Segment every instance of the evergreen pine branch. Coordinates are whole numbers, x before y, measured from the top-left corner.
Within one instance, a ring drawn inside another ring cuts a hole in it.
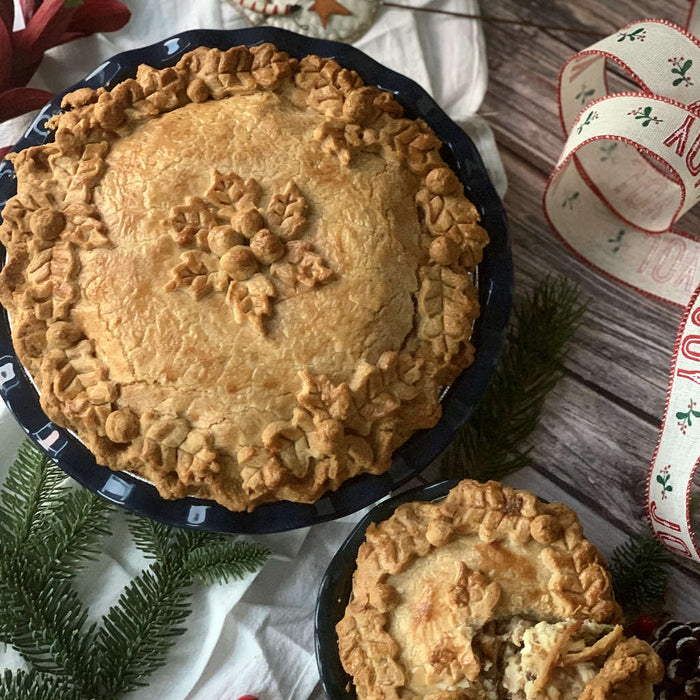
[[[27,538],[28,542],[38,541],[45,537],[52,527],[52,522],[56,511],[62,509],[62,500],[73,490],[73,486],[64,473],[55,463],[43,455],[33,444],[29,443],[39,456],[47,461],[46,468],[48,484],[43,491],[41,501],[32,520],[29,534]]]
[[[509,473],[529,464],[528,450],[522,445],[537,427],[545,399],[561,377],[566,357],[566,345],[580,323],[586,305],[579,302],[579,289],[564,277],[554,279],[546,278],[538,284],[533,293],[515,304],[511,326],[500,364],[486,393],[467,424],[458,434],[444,458],[443,469],[448,478],[500,479]]]
[[[184,554],[188,554],[192,550],[202,547],[206,547],[221,543],[230,543],[236,540],[235,536],[192,529],[178,529],[178,543]]]
[[[70,579],[83,569],[88,560],[94,559],[102,550],[101,544],[103,539],[110,534],[109,519],[111,507],[106,501],[83,489],[66,491],[51,512],[44,519],[44,532],[33,548],[46,578]]]
[[[63,501],[77,502],[61,484],[65,477],[47,457],[26,440],[20,448],[17,458],[11,467],[1,496],[0,517],[0,639],[16,648],[35,669],[73,677],[78,688],[89,674],[91,631],[85,629],[87,612],[73,589],[54,575],[59,571],[65,580],[75,573],[77,560],[83,555],[87,535],[78,534],[82,522],[71,523],[76,516],[75,510],[70,510],[60,519]]]
[[[190,613],[191,585],[195,577],[207,583],[237,579],[254,572],[263,565],[269,555],[269,550],[259,545],[245,542],[234,542],[232,538],[202,531],[174,529],[157,523],[142,522],[136,517],[130,519],[130,529],[143,551],[156,561],[127,587],[116,605],[108,612],[98,633],[96,650],[106,683],[94,689],[95,694],[102,698],[113,698],[147,684],[147,677],[165,664],[167,653],[177,637],[186,631],[183,626]]]
[[[136,545],[144,554],[147,559],[165,560],[168,556],[171,549],[173,529],[165,524],[145,518],[131,515],[127,518],[129,529]]]
[[[50,469],[50,459],[37,449],[29,440],[25,440],[20,447],[17,458],[10,468],[0,498],[0,537],[14,543],[14,547],[20,547],[30,536],[32,528],[40,513],[48,511],[54,503],[61,481],[66,477],[58,470]]]
[[[668,584],[671,556],[664,546],[649,533],[635,536],[616,548],[612,554],[610,568],[615,596],[626,612],[641,612],[663,599]]]
[[[194,529],[176,529],[172,545],[171,556],[180,561],[183,565],[193,551],[200,549],[207,549],[221,545],[225,546],[229,546],[236,541],[236,537],[228,535],[203,531]]]
[[[20,670],[16,671],[5,670],[0,677],[0,700],[81,700],[83,696],[78,690],[70,685],[66,680],[56,676]]]
[[[191,550],[184,563],[185,569],[194,577],[208,584],[220,581],[226,582],[239,579],[258,570],[266,561],[271,553],[269,549],[259,544],[241,541],[232,542],[228,541],[222,541],[212,546],[202,547]]]
[[[192,579],[180,566],[167,562],[156,561],[125,588],[118,601],[107,613],[98,632],[95,652],[98,656],[101,670],[100,677],[96,678],[95,696],[107,699],[115,698],[138,687],[147,685],[147,677],[165,664],[167,652],[175,644],[175,638],[185,632],[184,623],[191,611],[189,603]]]
[[[1,545],[0,550],[0,639],[12,645],[35,670],[66,676],[79,688],[84,688],[91,682],[94,635],[94,626],[87,627],[87,610],[82,604],[76,592],[67,580],[47,580],[41,571],[37,570],[33,559],[21,552],[12,551]]]
[[[138,548],[142,551],[147,559],[153,559],[161,561],[182,561],[193,549],[201,547],[208,547],[220,542],[228,542],[234,539],[225,535],[192,529],[173,528],[162,523],[137,516],[130,516],[128,520],[130,531]]]
[[[109,532],[110,506],[88,492],[63,486],[64,474],[29,442],[24,442],[0,495],[0,639],[16,648],[33,669],[31,673],[7,671],[0,679],[0,700],[42,700],[47,698],[110,700],[146,684],[149,674],[166,663],[166,656],[176,637],[185,631],[184,624],[191,611],[190,600],[194,575],[208,582],[238,578],[259,568],[270,553],[263,547],[238,542],[221,535],[190,530],[178,530],[143,519],[132,518],[129,525],[137,545],[155,561],[126,587],[116,603],[104,617],[101,626],[88,624],[88,612],[72,585],[72,579],[100,550],[100,542]]]
[[[105,501],[83,490],[74,490],[62,484],[66,475],[28,440],[21,445],[17,460],[13,463],[0,498],[3,506],[0,512],[0,521],[4,538],[18,551],[23,551],[36,559],[34,567],[42,572],[47,582],[53,574],[66,578],[75,576],[82,567],[83,560],[92,558],[100,551],[99,542],[109,531],[107,519],[110,508]],[[36,581],[37,586],[41,588],[41,581]]]

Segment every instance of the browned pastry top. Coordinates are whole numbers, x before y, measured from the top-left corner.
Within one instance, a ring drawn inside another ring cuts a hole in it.
[[[141,66],[136,77],[107,90],[80,90],[64,98],[65,112],[54,119],[55,142],[13,155],[19,191],[6,205],[0,235],[9,257],[0,279],[0,299],[10,312],[16,351],[39,385],[42,406],[52,420],[76,431],[102,464],[144,475],[168,498],[190,494],[212,498],[237,511],[276,499],[310,501],[357,473],[386,471],[392,451],[417,429],[433,425],[439,417],[438,387],[454,378],[474,357],[469,338],[479,307],[471,275],[488,239],[458,180],[439,155],[441,144],[424,122],[405,119],[396,100],[332,61],[309,56],[299,61],[269,45],[225,51],[200,48],[182,57],[175,67],[159,70]]]
[[[637,639],[625,639],[619,624],[620,610],[613,598],[610,578],[595,547],[584,539],[576,514],[561,504],[545,504],[526,491],[517,491],[493,482],[462,481],[441,503],[414,502],[400,506],[388,520],[368,528],[366,540],[359,550],[351,600],[337,629],[341,662],[353,679],[359,700],[393,700],[422,697],[431,700],[497,699],[530,700],[614,700],[653,698],[652,686],[663,675],[663,666],[649,645]]]

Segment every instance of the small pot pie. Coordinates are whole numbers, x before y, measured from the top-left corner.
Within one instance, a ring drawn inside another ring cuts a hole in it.
[[[399,506],[389,520],[370,526],[358,553],[350,603],[336,628],[342,665],[353,678],[359,700],[402,700],[418,698],[429,700],[640,700],[653,698],[653,685],[663,677],[663,663],[646,642],[625,636],[619,623],[621,612],[613,597],[610,578],[595,547],[584,539],[576,514],[564,505],[543,503],[527,491],[517,491],[492,481],[485,484],[467,480],[458,484],[441,503],[413,502]]]
[[[458,178],[440,156],[441,143],[424,121],[405,118],[398,101],[333,60],[310,55],[298,61],[270,44],[226,50],[198,48],[161,71],[142,64],[135,77],[108,89],[80,89],[63,98],[64,111],[50,121],[56,140],[10,156],[17,174],[17,193],[4,207],[0,238],[8,253],[0,279],[0,300],[9,312],[16,353],[35,380],[44,411],[56,423],[74,431],[104,466],[133,472],[152,481],[166,499],[192,495],[213,499],[232,510],[252,510],[258,503],[283,499],[308,503],[358,473],[387,471],[392,451],[418,429],[433,426],[440,416],[439,387],[452,381],[474,358],[469,338],[480,307],[472,276],[488,237]]]

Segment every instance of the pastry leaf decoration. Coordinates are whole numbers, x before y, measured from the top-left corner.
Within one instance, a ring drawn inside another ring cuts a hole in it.
[[[545,398],[562,377],[568,342],[578,327],[586,304],[579,302],[579,289],[563,277],[554,279],[548,277],[538,284],[532,293],[515,304],[512,323],[500,363],[484,396],[467,424],[458,434],[445,456],[443,470],[449,478],[473,478],[483,481],[490,479],[498,480],[530,463],[526,441],[538,424]]]
[[[183,288],[197,300],[215,292],[223,293],[238,323],[251,322],[261,333],[265,333],[265,320],[272,315],[274,303],[330,281],[335,274],[308,241],[298,240],[307,225],[308,203],[294,181],[290,180],[281,191],[273,192],[265,211],[258,206],[263,193],[259,183],[252,178],[245,180],[233,172],[226,174],[213,170],[211,185],[204,197],[190,197],[184,205],[173,207],[166,222],[177,245],[185,249],[173,270],[166,289],[171,291]]]
[[[130,517],[129,526],[136,544],[152,562],[131,581],[99,622],[88,622],[88,609],[82,602],[73,581],[102,549],[103,541],[109,535],[113,509],[108,503],[85,490],[64,485],[65,475],[28,441],[23,444],[0,493],[0,641],[14,647],[29,665],[30,671],[5,671],[0,677],[0,699],[27,700],[92,700],[115,699],[147,683],[149,675],[166,663],[168,651],[183,632],[191,611],[190,600],[195,582],[213,583],[239,579],[258,570],[269,556],[269,550],[258,545],[210,533],[172,528],[140,518]]]

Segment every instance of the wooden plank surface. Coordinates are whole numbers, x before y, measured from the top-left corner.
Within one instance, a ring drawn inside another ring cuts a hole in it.
[[[654,449],[664,406],[669,366],[682,309],[646,297],[603,277],[572,255],[553,235],[543,215],[541,201],[546,181],[561,151],[564,139],[558,119],[557,80],[560,68],[572,54],[596,42],[596,37],[576,31],[545,29],[526,25],[545,24],[600,33],[601,37],[643,17],[659,17],[684,24],[690,6],[687,0],[654,0],[607,2],[600,0],[563,1],[499,0],[482,4],[482,14],[521,20],[524,26],[484,22],[489,68],[489,88],[480,112],[494,130],[509,181],[505,204],[509,219],[517,292],[528,290],[547,274],[562,274],[577,283],[589,304],[583,324],[571,347],[565,377],[548,399],[539,429],[532,439],[533,468],[511,477],[512,484],[537,490],[545,497],[565,501],[580,512],[594,540],[604,545],[604,554],[630,534],[645,530],[644,488],[647,469]],[[700,568],[679,559],[674,564],[672,593],[667,602],[668,612],[686,618],[700,618]],[[700,213],[690,213],[680,222],[684,231],[700,233]],[[631,87],[618,77],[617,84]]]

